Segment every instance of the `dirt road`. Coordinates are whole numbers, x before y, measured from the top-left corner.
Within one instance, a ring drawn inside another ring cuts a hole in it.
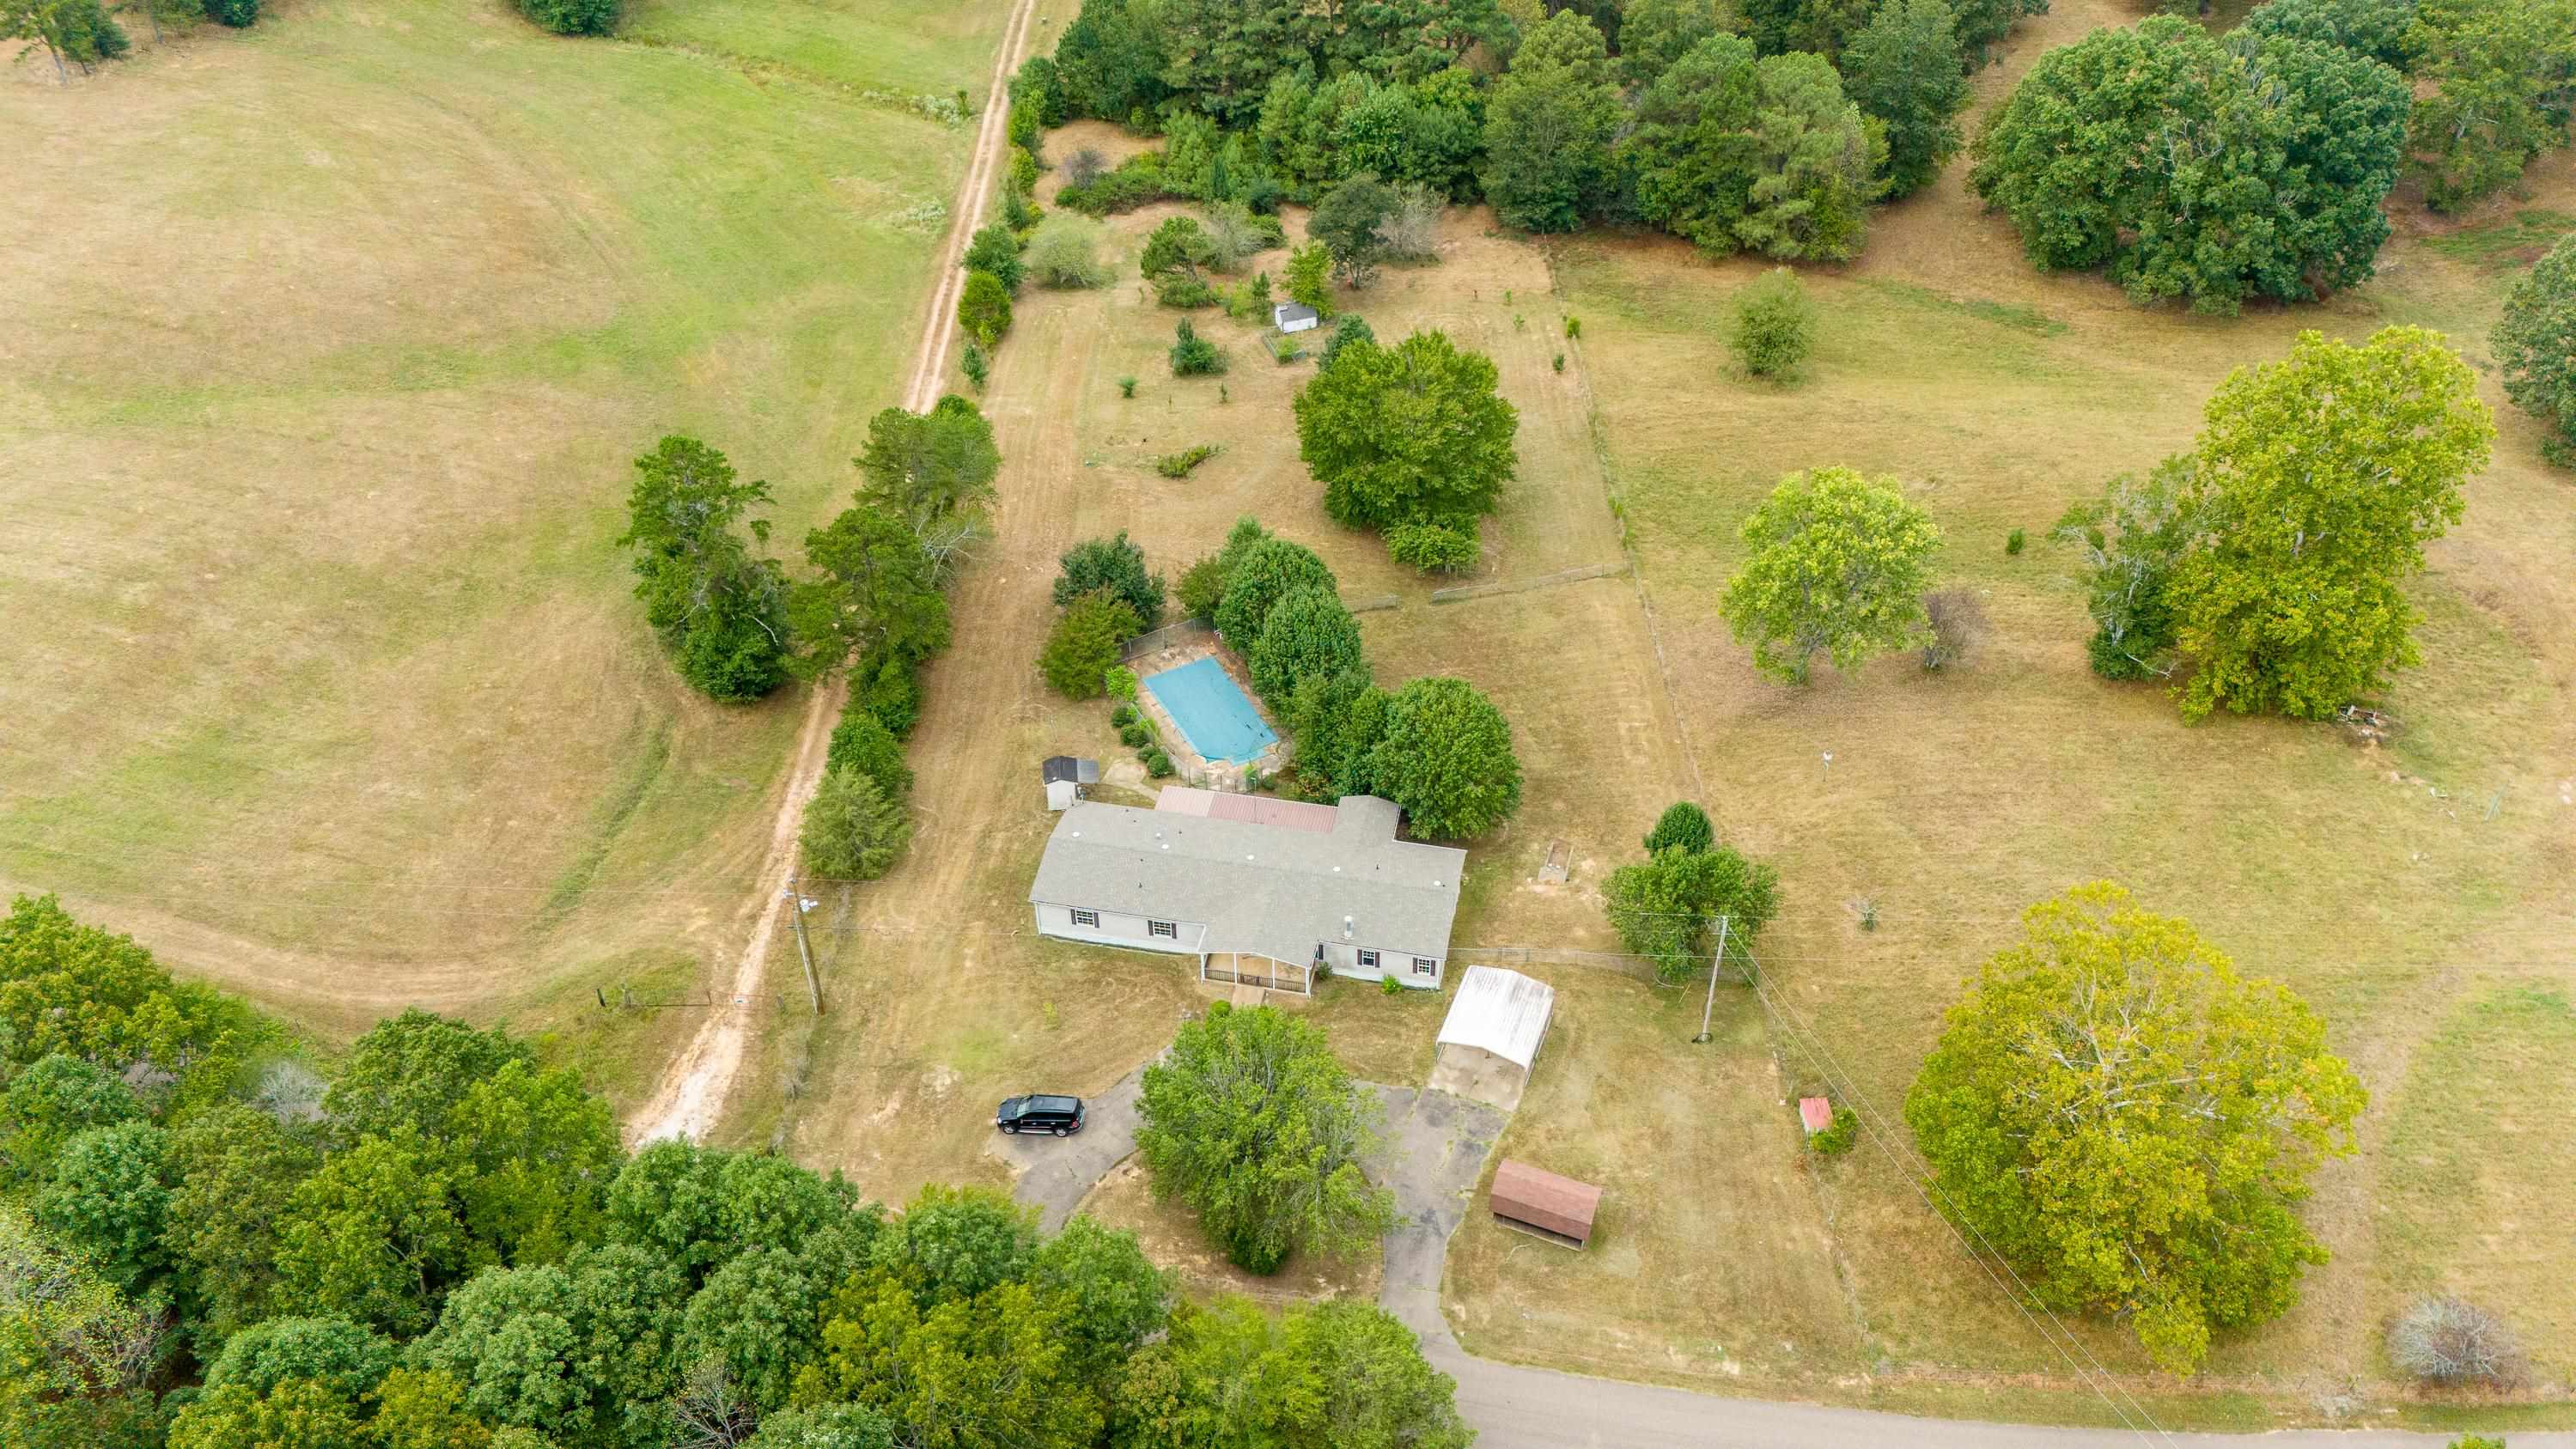
[[[761,995],[766,967],[794,870],[802,813],[819,782],[835,717],[836,688],[813,689],[786,786],[746,912],[753,924],[725,992],[732,1004],[713,1013],[668,1070],[660,1086],[629,1121],[627,1135],[633,1145],[665,1138],[702,1139],[722,1116],[730,1086],[740,1072],[751,1025],[747,1005]],[[957,295],[964,281],[963,256],[981,220],[1001,157],[1007,148],[1008,78],[1024,44],[1036,0],[1018,0],[1004,31],[974,149],[938,265],[940,282],[932,297],[901,404],[912,411],[925,411],[935,402],[945,371]]]

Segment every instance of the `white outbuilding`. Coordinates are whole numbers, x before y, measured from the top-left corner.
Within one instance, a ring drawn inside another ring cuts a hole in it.
[[[1300,304],[1288,303],[1274,305],[1274,323],[1280,333],[1291,334],[1314,329],[1320,324],[1320,318],[1316,309]]]
[[[1457,994],[1437,1037],[1437,1056],[1430,1086],[1511,1110],[1518,1104],[1551,1021],[1554,991],[1547,984],[1516,972],[1495,967],[1471,966],[1464,972]]]

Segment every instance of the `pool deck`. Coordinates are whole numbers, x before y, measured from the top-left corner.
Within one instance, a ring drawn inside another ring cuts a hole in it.
[[[1163,707],[1152,690],[1141,685],[1137,691],[1137,705],[1152,722],[1159,743],[1173,761],[1176,777],[1185,784],[1242,792],[1250,769],[1273,773],[1284,766],[1288,747],[1283,737],[1249,762],[1212,762],[1200,755],[1187,734]],[[1281,732],[1262,710],[1242,663],[1217,643],[1199,640],[1168,646],[1127,661],[1140,680],[1208,658],[1215,659],[1263,723],[1277,736]]]

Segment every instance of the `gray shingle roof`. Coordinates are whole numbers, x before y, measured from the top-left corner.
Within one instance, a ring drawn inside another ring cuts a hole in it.
[[[1092,802],[1077,803],[1064,812],[1050,838],[1031,892],[1032,902],[1206,923],[1208,951],[1250,951],[1293,963],[1311,959],[1318,943],[1343,940],[1343,919],[1353,918],[1352,944],[1392,952],[1446,958],[1465,851],[1395,840],[1396,806],[1370,796],[1345,799],[1331,834]]]

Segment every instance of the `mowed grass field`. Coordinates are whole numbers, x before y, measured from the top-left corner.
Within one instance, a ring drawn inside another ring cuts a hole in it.
[[[715,707],[680,687],[644,627],[619,548],[631,459],[667,431],[699,434],[776,490],[774,549],[785,555],[845,498],[868,415],[896,399],[969,133],[856,93],[981,88],[1004,7],[996,0],[947,7],[928,33],[900,9],[808,6],[798,25],[838,57],[793,73],[650,40],[660,23],[648,7],[627,40],[547,38],[499,0],[284,0],[245,33],[208,27],[62,88],[36,65],[0,75],[1,193],[0,470],[13,540],[0,564],[0,889],[61,892],[81,911],[333,1038],[410,1003],[562,1030],[620,1097],[643,1084],[696,1011],[599,1015],[591,988],[688,999],[730,948],[803,703],[796,690],[753,708]]]
[[[2404,196],[2377,281],[2322,305],[2218,319],[2138,310],[2100,279],[2033,274],[2004,223],[1981,213],[1958,167],[1933,191],[1883,211],[1860,262],[1804,275],[1823,319],[1808,378],[1786,389],[1739,376],[1725,342],[1733,294],[1760,270],[1657,240],[1580,239],[1555,249],[1563,306],[1577,312],[1603,452],[1644,566],[1677,707],[1723,836],[1779,868],[1785,907],[1761,946],[1778,1018],[1744,992],[1720,993],[1718,1040],[1763,1031],[1779,1065],[1760,1129],[1655,1101],[1655,1083],[1697,1070],[1674,1020],[1641,1045],[1578,1031],[1541,1070],[1502,1150],[1627,1182],[1640,1156],[1658,1169],[1621,1201],[1609,1250],[1574,1260],[1512,1245],[1472,1217],[1451,1259],[1450,1300],[1471,1348],[1751,1392],[1766,1368],[1816,1394],[1963,1412],[2107,1417],[1916,1194],[1900,1102],[1965,976],[2015,936],[2019,909],[2084,879],[2111,877],[2313,1003],[2373,1096],[2356,1155],[2321,1172],[2306,1217],[2333,1253],[2286,1319],[2222,1342],[2185,1404],[2116,1330],[2079,1327],[2088,1349],[2167,1416],[2250,1426],[2405,1400],[2380,1351],[2385,1322],[2417,1293],[2453,1288],[2505,1314],[2533,1354],[2532,1400],[2564,1399],[2576,1365],[2565,1285],[2576,1271],[2563,1059],[2576,897],[2576,479],[2538,463],[2535,431],[2494,385],[2485,339],[2508,279],[2576,205],[2576,169],[2562,152],[2534,168],[2529,193],[2437,228]],[[2467,513],[2414,585],[2424,657],[2381,701],[2403,727],[2384,749],[2326,727],[2228,717],[2187,727],[2163,691],[2093,678],[2077,561],[2045,533],[2068,504],[2191,443],[2203,402],[2231,367],[2279,357],[2304,327],[2355,340],[2395,322],[2439,328],[2483,372],[2500,427],[2493,467],[2469,485]],[[1757,676],[1715,607],[1742,554],[1735,528],[1783,474],[1828,463],[1896,477],[1946,532],[1939,573],[1982,596],[1993,631],[1965,668],[1930,676],[1904,656],[1792,690]],[[1826,1165],[1801,1160],[1785,1098],[1843,1080],[1890,1143]],[[2038,52],[2128,12],[2077,3],[2026,25],[1979,89],[1989,102]],[[1766,1302],[1845,1302],[1841,1329],[1808,1332]],[[1776,1242],[1818,1224],[1831,1246],[1802,1259]],[[1597,1111],[1602,1083],[1639,1102]]]

